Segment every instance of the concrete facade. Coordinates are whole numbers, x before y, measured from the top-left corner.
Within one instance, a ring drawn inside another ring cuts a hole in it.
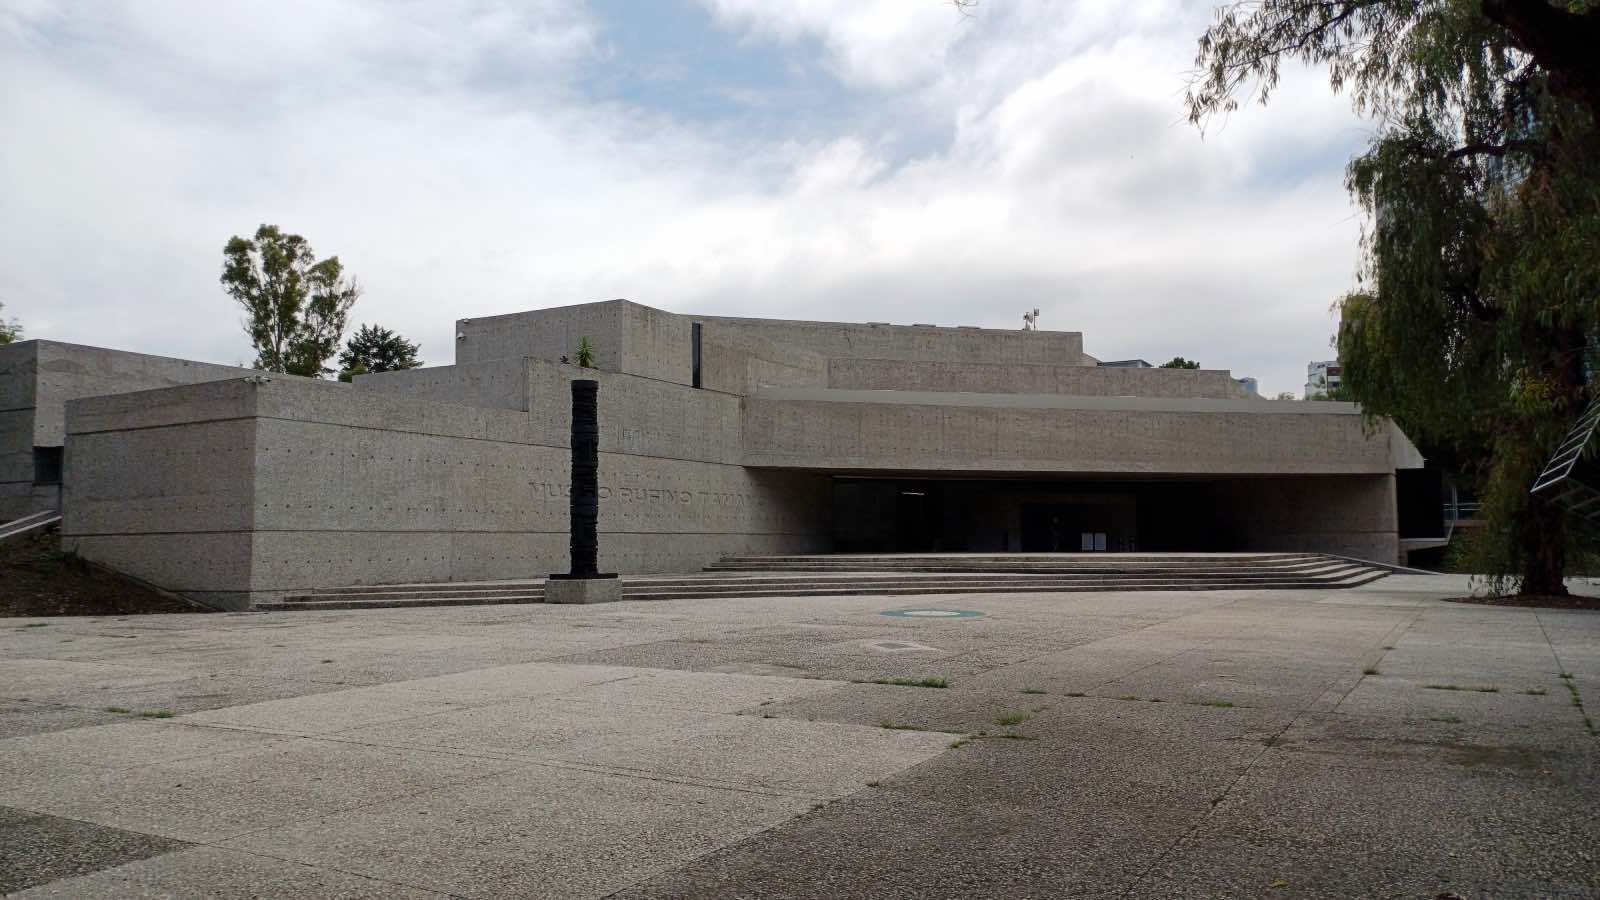
[[[57,505],[59,484],[54,472],[43,471],[48,461],[61,451],[65,441],[64,404],[72,399],[240,377],[251,373],[246,369],[51,341],[29,340],[0,347],[0,522]]]
[[[541,576],[566,569],[569,410],[556,404],[537,420],[526,411],[438,402],[337,384],[261,377],[71,402],[64,535],[67,548],[154,583],[227,608],[244,608],[250,601],[339,584],[468,581]],[[602,375],[600,564],[608,571],[628,573],[694,570],[727,554],[825,552],[829,532],[826,476],[748,469],[737,463],[737,399],[631,376]],[[564,394],[577,369],[528,360],[523,368],[545,397]],[[189,552],[204,547],[205,563],[193,565]]]
[[[1354,405],[1246,399],[1228,371],[1113,368],[1096,365],[1078,333],[777,321],[679,315],[620,300],[459,321],[456,365],[362,376],[347,385],[85,348],[10,351],[0,383],[10,476],[26,481],[22,440],[65,439],[63,543],[84,556],[165,587],[230,609],[289,594],[342,585],[533,578],[567,569],[568,382],[579,375],[600,381],[602,569],[626,574],[692,571],[729,554],[931,550],[1078,550],[1080,540],[1114,550],[1312,550],[1396,562],[1394,471],[1422,464],[1413,446],[1387,422],[1368,428]],[[561,364],[584,336],[595,346],[597,370]]]

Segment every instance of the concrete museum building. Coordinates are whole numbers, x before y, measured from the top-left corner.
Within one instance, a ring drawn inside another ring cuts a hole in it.
[[[534,578],[567,567],[570,379],[599,380],[601,567],[620,573],[690,572],[735,553],[1314,551],[1392,564],[1401,558],[1395,473],[1424,464],[1413,445],[1389,422],[1367,427],[1353,403],[1263,400],[1224,371],[1100,366],[1076,332],[808,322],[684,315],[617,300],[458,321],[455,365],[360,376],[344,384],[46,341],[0,346],[0,521],[61,504],[64,548],[163,588],[229,609],[332,586]],[[563,363],[584,336],[595,347],[595,370]]]

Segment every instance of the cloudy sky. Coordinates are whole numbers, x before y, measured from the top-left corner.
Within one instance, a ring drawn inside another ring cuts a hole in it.
[[[1184,121],[1180,100],[1196,39],[1212,16],[1213,0],[985,0],[967,15],[941,0],[87,0],[0,0],[0,300],[28,335],[235,364],[253,358],[236,309],[217,283],[224,241],[268,221],[307,236],[320,254],[337,254],[366,289],[351,322],[380,322],[420,341],[430,365],[452,361],[452,319],[621,296],[677,312],[1020,328],[1022,311],[1040,307],[1042,328],[1086,332],[1085,350],[1101,358],[1184,356],[1261,379],[1263,393],[1301,389],[1307,360],[1330,357],[1331,302],[1352,284],[1361,219],[1342,190],[1342,168],[1370,133],[1316,73],[1290,73],[1271,108],[1250,107],[1203,136]]]

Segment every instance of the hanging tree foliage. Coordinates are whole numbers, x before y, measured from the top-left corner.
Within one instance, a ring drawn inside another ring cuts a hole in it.
[[[1345,388],[1370,417],[1391,416],[1420,442],[1440,447],[1477,470],[1487,526],[1471,548],[1470,561],[1505,591],[1515,582],[1523,593],[1566,593],[1561,579],[1586,537],[1563,511],[1528,495],[1533,478],[1589,395],[1591,341],[1600,323],[1600,140],[1595,123],[1600,101],[1600,0],[1261,0],[1224,6],[1199,43],[1198,66],[1186,98],[1190,119],[1201,127],[1246,99],[1269,100],[1285,59],[1323,66],[1332,84],[1378,125],[1370,147],[1347,167],[1347,187],[1373,219],[1362,238],[1363,264],[1356,289],[1343,300],[1338,344]]]

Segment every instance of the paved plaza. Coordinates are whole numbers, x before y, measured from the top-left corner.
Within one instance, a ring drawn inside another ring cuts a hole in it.
[[[1600,744],[1580,704],[1600,718],[1600,614],[1451,604],[1437,598],[1464,593],[1464,578],[1396,575],[1355,590],[717,599],[575,607],[545,605],[4,621],[0,636],[0,890],[24,897],[899,897],[1222,896],[1577,897],[1600,893]],[[908,608],[981,615],[883,615]]]

